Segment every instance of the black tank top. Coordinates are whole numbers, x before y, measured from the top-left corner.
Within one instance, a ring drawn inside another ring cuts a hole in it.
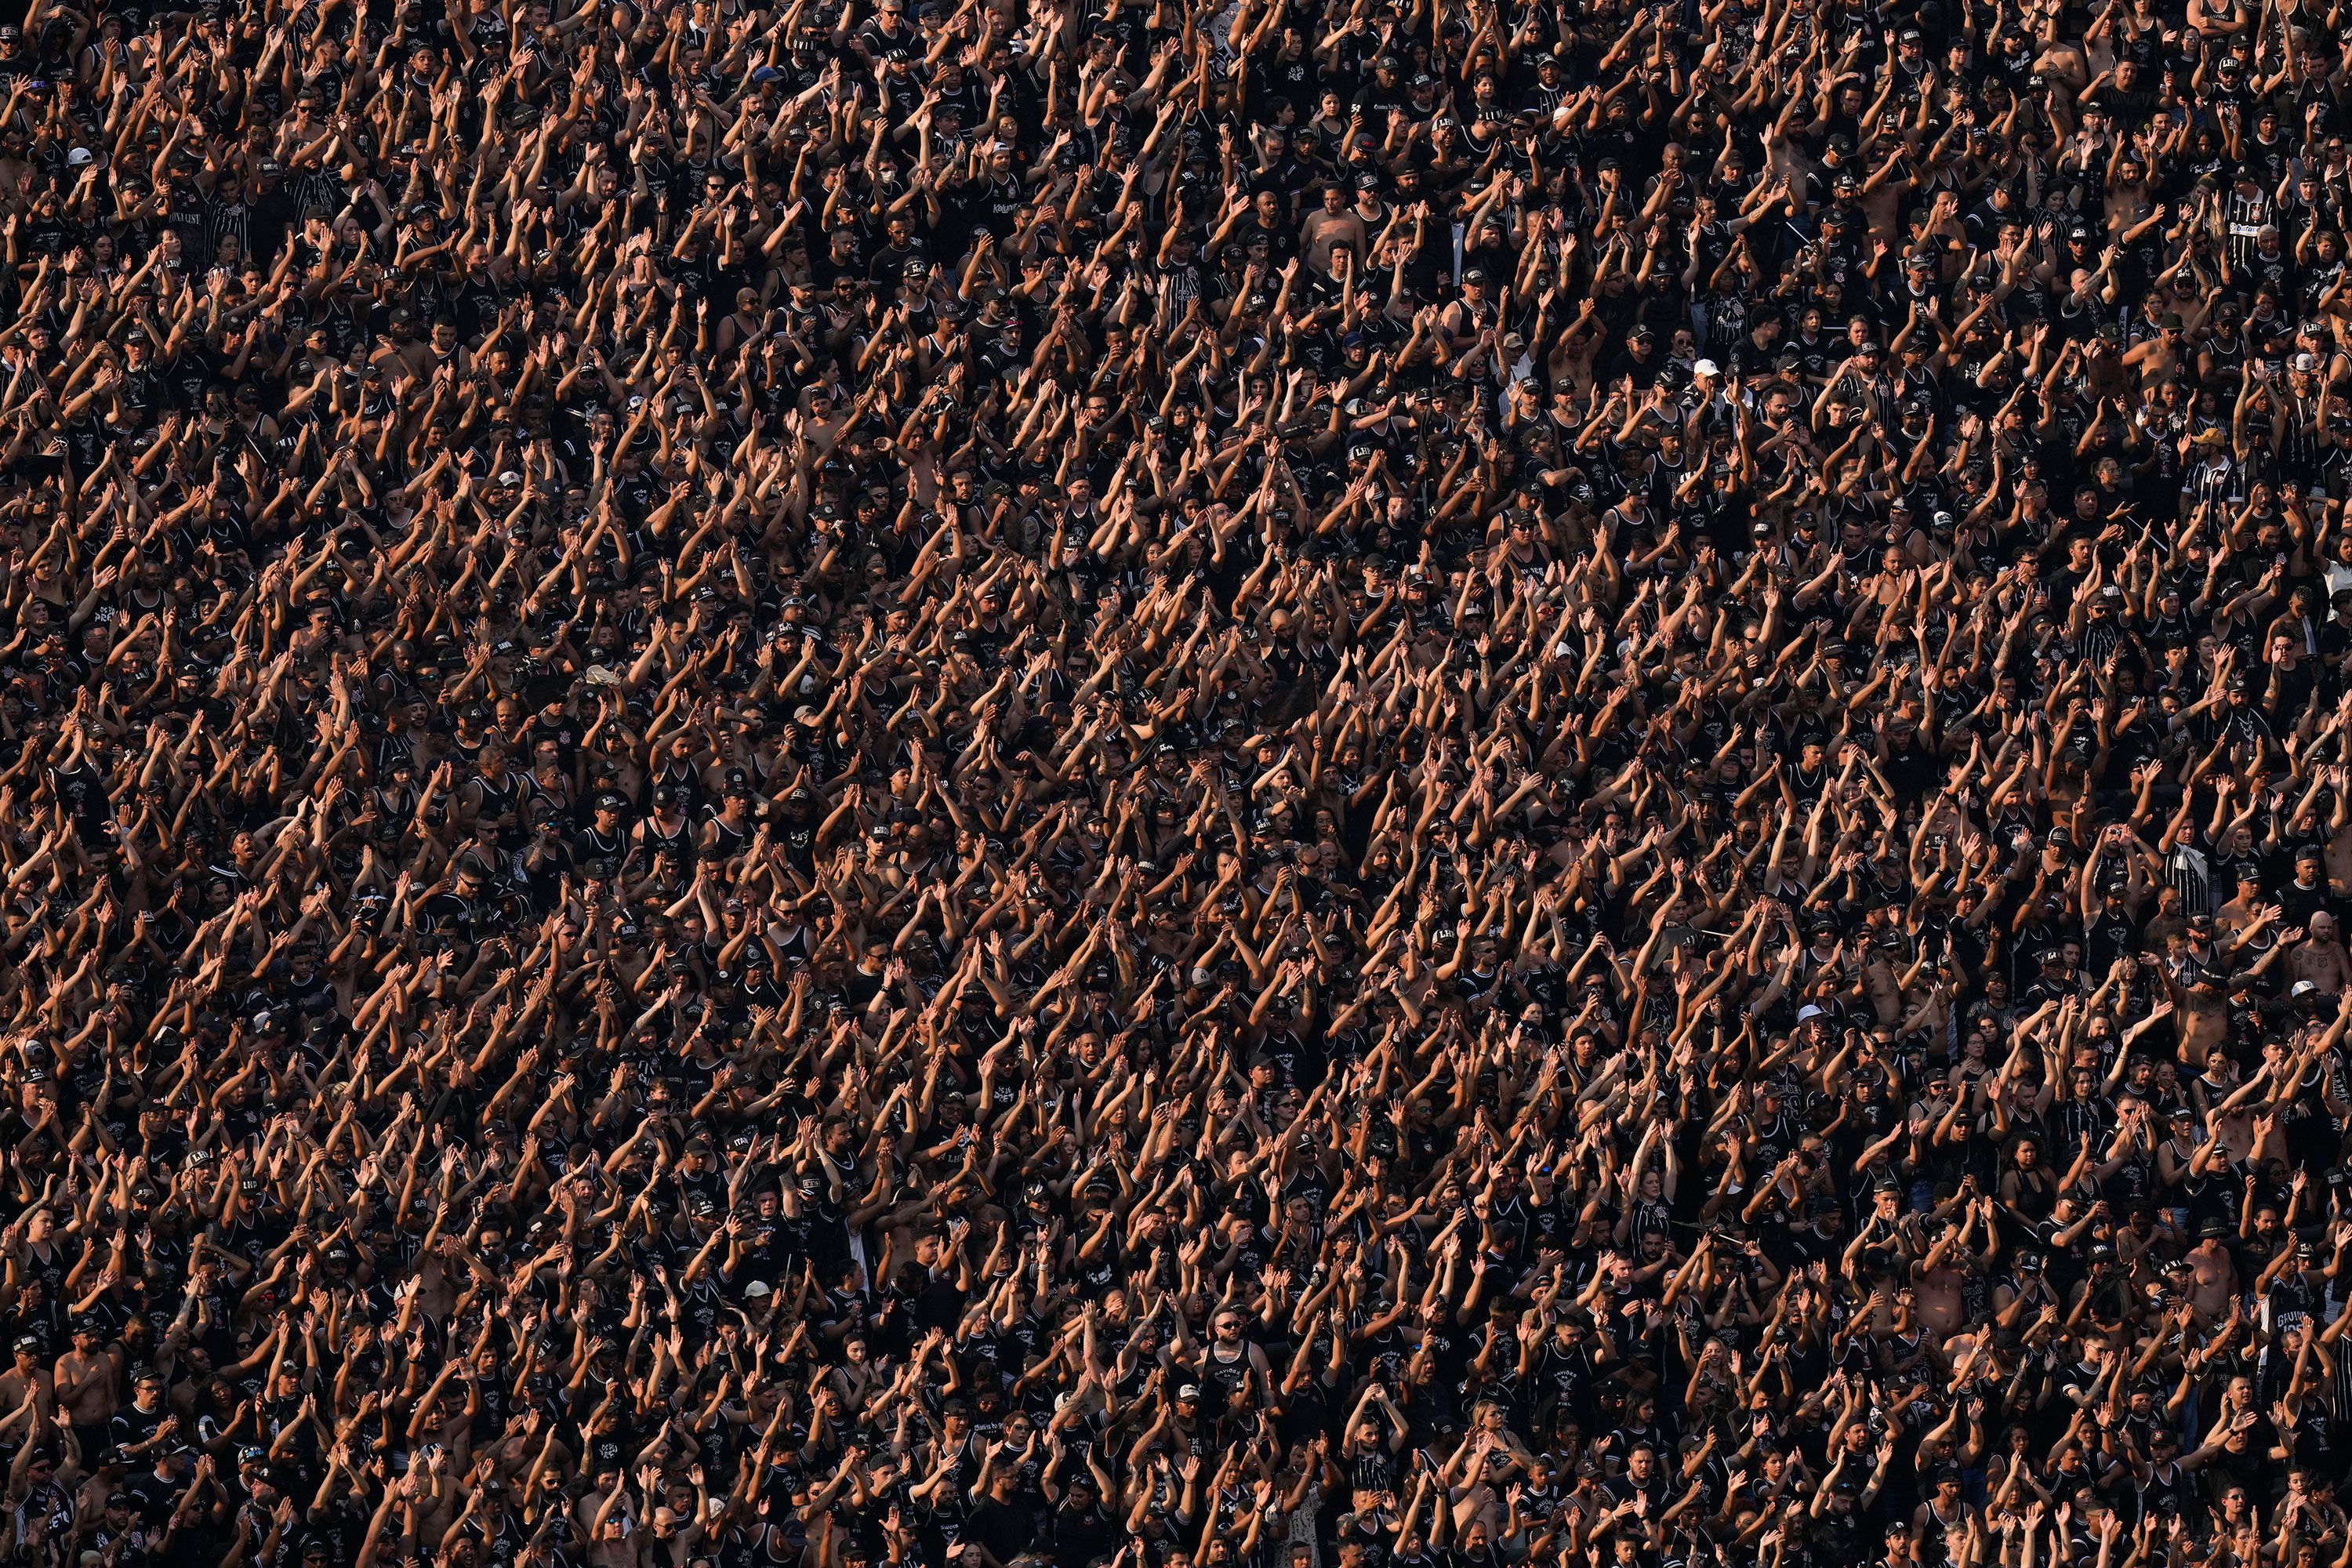
[[[1211,1385],[1222,1392],[1223,1406],[1232,1408],[1239,1406],[1247,1389],[1251,1372],[1250,1359],[1246,1346],[1237,1347],[1236,1356],[1229,1361],[1220,1355],[1220,1347],[1213,1343],[1205,1351],[1202,1361],[1203,1394]]]
[[[714,812],[709,819],[713,834],[710,851],[717,859],[722,860],[733,858],[748,844],[750,836],[741,830],[730,826]]]
[[[675,829],[664,830],[654,817],[647,816],[642,824],[646,845],[650,852],[668,848],[677,852],[682,861],[689,863],[696,858],[692,834],[688,824],[682,819]]]

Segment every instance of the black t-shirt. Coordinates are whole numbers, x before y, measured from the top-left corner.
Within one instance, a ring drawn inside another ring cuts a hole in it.
[[[134,1405],[125,1405],[117,1410],[110,1422],[109,1441],[118,1447],[129,1447],[144,1444],[152,1439],[170,1413],[168,1407],[159,1407],[155,1412],[142,1412]]]
[[[972,1508],[964,1523],[962,1533],[1001,1562],[1008,1562],[1027,1549],[1034,1535],[1034,1524],[1029,1510],[998,1500],[992,1494]]]
[[[2279,887],[2273,897],[2284,911],[2284,922],[2289,927],[2308,927],[2313,915],[2321,912],[2336,913],[2337,904],[2324,879],[2306,889],[2291,880]]]
[[[1119,1534],[1097,1507],[1081,1510],[1066,1505],[1053,1514],[1048,1533],[1053,1559],[1059,1563],[1086,1564],[1114,1552]]]
[[[131,1497],[133,1508],[141,1519],[151,1525],[159,1527],[167,1523],[177,1500],[185,1490],[185,1482],[165,1479],[156,1475],[152,1466],[126,1480],[121,1489]]]

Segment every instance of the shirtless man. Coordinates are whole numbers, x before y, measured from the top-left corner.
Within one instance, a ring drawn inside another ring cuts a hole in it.
[[[14,1342],[12,1366],[0,1375],[0,1417],[19,1410],[30,1394],[38,1421],[54,1420],[56,1412],[54,1383],[48,1372],[40,1366],[37,1358],[41,1347],[38,1338],[25,1334]]]
[[[2168,980],[2180,1037],[2179,1058],[2190,1069],[2201,1069],[2212,1054],[2228,1041],[2229,1017],[2226,996],[2219,978],[2201,974],[2193,984],[2183,987]]]
[[[1348,193],[1337,181],[1324,185],[1320,208],[1307,215],[1301,226],[1300,240],[1309,267],[1324,277],[1331,276],[1331,247],[1336,242],[1349,243],[1355,257],[1361,258],[1367,249],[1368,237],[1364,219],[1348,205]]]
[[[2334,914],[2321,910],[2311,916],[2306,938],[2292,948],[2287,957],[2294,981],[2308,981],[2328,994],[2340,994],[2352,981],[2352,955],[2347,953]]]
[[[2327,784],[2336,793],[2336,809],[2328,825],[2329,836],[2323,848],[2323,860],[2329,889],[2339,897],[2352,896],[2352,810],[2347,807],[2347,790],[2352,788],[2352,770],[2332,766],[2320,770]]]
[[[1895,962],[1902,955],[1899,943],[1874,942],[1868,950],[1862,970],[1862,977],[1874,1014],[1880,1024],[1890,1031],[1902,1016],[1902,995]]]
[[[2216,924],[2230,941],[2242,944],[2259,937],[2266,926],[2276,923],[2282,914],[2275,906],[2265,902],[2257,872],[2249,861],[2236,879],[2234,895],[2220,908]]]
[[[2173,376],[2182,366],[2187,329],[2186,320],[2178,312],[2167,312],[2160,320],[2158,333],[2140,341],[2123,354],[2124,366],[2137,373],[2143,385],[2158,384]]]
[[[1992,1222],[1990,1198],[1982,1198],[1969,1207],[1960,1226],[1945,1225],[1926,1255],[1910,1266],[1916,1294],[1917,1321],[1932,1344],[1940,1347],[1967,1321],[1962,1289],[1970,1259],[1981,1256],[1984,1245],[1979,1231],[1988,1230]]]
[[[94,1319],[78,1318],[73,1326],[73,1348],[58,1358],[54,1370],[54,1397],[81,1447],[83,1466],[93,1467],[107,1440],[109,1425],[116,1410],[122,1353],[120,1346],[101,1344],[100,1326]]]
[[[2186,1255],[2192,1273],[2189,1304],[2204,1321],[2210,1324],[2226,1316],[2238,1293],[2238,1273],[2233,1256],[2226,1245],[2228,1224],[2218,1218],[2210,1218],[2200,1226],[2198,1245]]]

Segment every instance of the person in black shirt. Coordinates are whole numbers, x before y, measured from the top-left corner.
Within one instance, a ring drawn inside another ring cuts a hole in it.
[[[964,1520],[961,1538],[978,1549],[987,1568],[1004,1568],[1027,1550],[1035,1536],[1030,1510],[1016,1501],[1022,1484],[1020,1473],[1006,1461],[992,1457],[983,1466],[983,1477],[972,1489],[980,1497]]]

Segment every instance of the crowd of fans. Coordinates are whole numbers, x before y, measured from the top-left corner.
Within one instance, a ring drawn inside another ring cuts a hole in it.
[[[38,0],[0,39],[0,1353],[7,1552],[22,1568],[2347,1568],[2352,1079],[2352,589],[2351,5],[2332,0]]]

